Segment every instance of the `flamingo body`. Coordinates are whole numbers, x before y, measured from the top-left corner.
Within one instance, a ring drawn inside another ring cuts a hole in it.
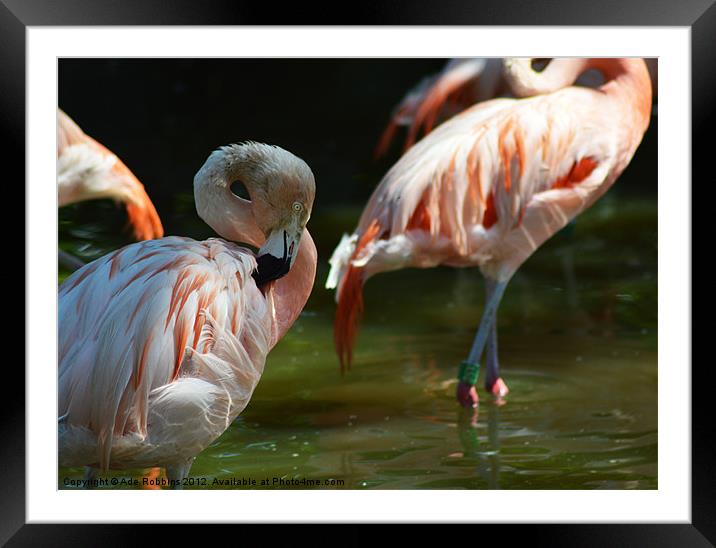
[[[117,468],[147,467],[162,463],[183,462],[200,452],[226,429],[247,404],[263,370],[266,355],[275,342],[270,299],[266,300],[250,276],[257,263],[251,251],[215,238],[200,243],[187,238],[171,237],[129,246],[94,261],[69,277],[59,292],[59,317],[67,328],[59,330],[59,371],[60,414],[72,417],[71,423],[60,423],[60,465],[69,466],[81,464],[104,468],[110,461]]]

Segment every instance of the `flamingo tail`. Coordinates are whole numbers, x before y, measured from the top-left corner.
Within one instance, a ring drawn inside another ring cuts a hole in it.
[[[358,331],[359,323],[364,310],[363,287],[366,280],[364,267],[357,267],[349,262],[340,284],[337,297],[337,304],[334,328],[334,340],[336,351],[339,357],[342,374],[351,367],[353,355],[353,347]],[[358,241],[351,257],[351,261],[356,258],[361,250],[378,237],[381,232],[380,224],[375,219]]]

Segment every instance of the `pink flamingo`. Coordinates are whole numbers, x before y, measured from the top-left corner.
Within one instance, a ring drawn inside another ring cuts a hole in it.
[[[86,200],[108,198],[125,203],[128,216],[136,240],[145,240],[162,237],[164,232],[161,222],[154,206],[141,183],[123,162],[104,146],[83,132],[81,128],[66,114],[58,108],[57,142],[58,194],[58,205],[62,206]]]
[[[390,121],[381,135],[374,156],[378,158],[385,155],[395,137],[398,127],[407,126],[408,130],[403,150],[409,149],[418,139],[420,132],[427,134],[438,124],[454,115],[479,102],[502,96],[512,96],[503,68],[503,60],[499,58],[460,58],[450,60],[439,74],[425,78],[414,88],[410,90],[393,111]],[[652,93],[655,100],[657,95],[658,71],[656,58],[645,58],[652,82]],[[589,87],[596,87],[602,84],[601,76],[588,72],[579,76],[575,83]]]
[[[173,486],[180,487],[196,455],[224,432],[247,404],[262,374],[267,353],[286,333],[302,309],[314,285],[317,251],[306,228],[316,191],[313,174],[305,162],[281,148],[257,143],[248,143],[223,147],[212,153],[193,180],[197,213],[225,240],[212,238],[201,242],[178,236],[132,244],[94,261],[72,274],[59,289],[59,462],[61,466],[87,466],[90,478],[95,470],[164,467]],[[243,181],[251,200],[242,199],[230,191],[231,182]],[[257,254],[232,242],[244,242],[260,248]]]
[[[479,327],[467,359],[460,366],[457,396],[462,406],[473,407],[478,403],[476,385],[480,358],[487,344],[485,387],[499,399],[509,392],[501,377],[497,356],[496,312],[507,283],[522,263],[545,241],[605,193],[631,160],[649,124],[652,97],[648,71],[642,59],[555,59],[540,73],[533,71],[529,58],[505,61],[508,85],[520,99],[497,99],[478,104],[442,124],[414,146],[390,169],[371,197],[352,236],[345,235],[331,257],[331,269],[326,286],[338,290],[334,337],[342,370],[352,363],[352,349],[363,305],[362,288],[368,277],[380,272],[408,267],[426,268],[442,264],[458,267],[478,266],[485,277],[487,298]],[[580,74],[591,69],[600,70],[606,82],[597,89],[570,86]]]

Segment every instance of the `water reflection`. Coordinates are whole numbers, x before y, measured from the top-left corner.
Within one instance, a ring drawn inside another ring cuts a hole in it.
[[[500,489],[499,482],[500,460],[499,425],[499,405],[494,403],[488,404],[481,403],[478,408],[470,409],[463,408],[458,413],[458,436],[464,451],[463,455],[465,459],[476,460],[475,473],[485,480],[489,489]],[[478,432],[479,408],[486,410],[488,431],[487,438],[481,445]]]

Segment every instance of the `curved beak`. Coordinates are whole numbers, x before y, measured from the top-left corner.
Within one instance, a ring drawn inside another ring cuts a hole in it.
[[[252,275],[258,287],[266,283],[280,278],[288,273],[293,263],[298,252],[302,231],[285,228],[281,228],[272,232],[267,240],[257,253],[257,268]]]

